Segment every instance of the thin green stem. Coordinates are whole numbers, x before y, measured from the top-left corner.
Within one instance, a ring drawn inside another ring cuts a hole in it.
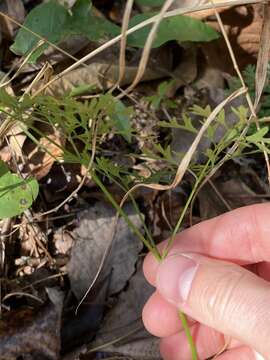
[[[171,236],[168,242],[168,244],[164,251],[162,255],[162,259],[164,259],[167,255],[173,244],[175,237],[179,230],[181,226],[189,206],[198,187],[201,181],[204,177],[209,165],[210,161],[209,159],[208,161],[204,167],[200,175],[196,181],[194,186],[190,194],[188,199],[185,204],[184,208],[182,211],[177,223]]]
[[[198,360],[198,355],[195,343],[191,334],[189,326],[187,320],[186,315],[182,312],[180,310],[178,314],[180,319],[188,341],[190,348],[191,352],[191,356],[192,360]]]
[[[95,172],[91,173],[92,178],[96,184],[100,187],[101,190],[110,202],[124,219],[132,230],[134,232],[147,248],[154,256],[157,260],[159,262],[161,258],[159,253],[157,249],[149,244],[149,243],[140,232],[130,219],[123,210],[118,204],[115,200],[111,194],[106,188],[98,176]]]
[[[146,235],[147,235],[149,243],[151,244],[153,248],[156,248],[156,245],[152,236],[150,232],[145,223],[144,219],[140,210],[138,206],[136,201],[133,196],[131,192],[129,195],[129,197],[131,200],[134,208],[140,219]],[[125,188],[125,186],[119,182],[109,174],[107,173],[106,172],[106,176],[112,181],[116,184],[125,192],[129,191]]]

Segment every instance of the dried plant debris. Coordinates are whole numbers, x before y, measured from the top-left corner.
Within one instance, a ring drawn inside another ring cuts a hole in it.
[[[260,202],[266,202],[269,198],[268,189],[265,188],[265,184],[259,178],[254,170],[250,166],[250,162],[243,160],[244,162],[240,168],[238,164],[228,164],[226,171],[229,176],[224,176],[222,172],[204,185],[198,194],[200,216],[200,220],[206,220],[222,214],[230,210],[245,206],[251,205]]]
[[[72,290],[79,301],[83,297],[95,277],[103,258],[105,252],[112,240],[112,247],[105,262],[101,275],[98,280],[98,284],[109,280],[108,291],[108,295],[114,294],[122,290],[133,273],[138,256],[143,246],[139,239],[133,234],[123,219],[120,219],[117,225],[115,235],[113,240],[113,234],[115,225],[115,218],[116,214],[114,210],[104,203],[98,202],[91,208],[79,214],[79,225],[72,234],[74,241],[74,245],[71,252],[71,258],[67,268]],[[125,210],[131,220],[137,227],[141,226],[140,216],[132,210],[132,206],[128,205]]]
[[[61,293],[56,289],[48,289],[48,294],[51,301],[37,308],[29,307],[4,313],[0,323],[0,360],[16,360],[20,358],[27,360],[58,360],[60,348],[60,329],[62,309],[62,304],[63,298]]]
[[[130,279],[128,287],[125,291],[121,292],[116,304],[108,313],[105,318],[100,329],[97,334],[96,341],[90,345],[90,350],[100,345],[101,349],[99,351],[116,354],[124,356],[128,356],[134,359],[160,359],[158,343],[158,339],[150,335],[143,327],[141,316],[143,307],[149,297],[155,289],[147,283],[142,272],[142,264],[140,261],[136,274]],[[111,344],[112,340],[116,343]]]

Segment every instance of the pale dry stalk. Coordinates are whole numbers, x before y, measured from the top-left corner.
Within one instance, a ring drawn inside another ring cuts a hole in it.
[[[131,92],[138,84],[142,78],[145,72],[145,71],[153,44],[160,24],[163,19],[165,14],[169,9],[173,3],[175,1],[173,0],[166,0],[161,10],[157,16],[155,22],[154,22],[146,41],[140,61],[136,76],[135,77],[132,83],[125,91],[127,93]]]
[[[264,17],[260,48],[257,65],[257,69],[260,69],[256,73],[256,94],[255,105],[253,105],[249,92],[246,93],[246,99],[252,116],[256,124],[257,130],[260,130],[260,124],[256,112],[256,108],[260,100],[266,80],[267,76],[267,71],[268,59],[270,47],[270,17],[269,2],[266,4],[264,4]],[[216,10],[215,5],[212,0],[211,1],[212,5],[223,36],[225,41],[236,72],[243,87],[246,86],[231,45],[227,34],[220,16]],[[262,139],[261,144],[264,150],[263,151],[268,173],[268,180],[270,185],[270,166],[268,153],[266,149],[264,141]]]
[[[152,184],[147,184],[141,183],[134,186],[126,193],[121,202],[121,208],[125,202],[130,194],[135,190],[141,187],[144,187],[157,190],[169,190],[175,188],[179,184],[183,177],[200,142],[205,133],[208,128],[216,118],[216,117],[224,107],[234,99],[241,95],[246,93],[247,90],[246,87],[242,87],[234,92],[219,104],[212,112],[203,124],[186,154],[185,154],[178,167],[175,177],[173,181],[170,185]]]
[[[121,34],[120,48],[119,63],[119,74],[117,82],[111,90],[112,91],[120,85],[125,75],[126,61],[126,54],[127,34],[128,28],[132,10],[134,2],[134,0],[128,0],[126,4],[125,10],[123,18]]]
[[[36,95],[43,92],[45,89],[51,85],[57,80],[87,61],[88,61],[98,54],[112,46],[121,40],[122,34],[112,39],[107,42],[88,54],[58,74],[53,78],[36,93]],[[191,7],[176,9],[165,13],[163,17],[166,18],[178,15],[184,15],[190,13],[194,13],[206,10],[212,9],[212,4],[207,4],[189,8]],[[216,4],[215,7],[218,8],[229,7],[233,6],[250,4],[259,3],[263,3],[263,0],[235,0],[233,1],[229,0]],[[158,18],[158,14],[144,21],[129,29],[126,33],[126,35],[131,34],[140,29],[155,22]]]

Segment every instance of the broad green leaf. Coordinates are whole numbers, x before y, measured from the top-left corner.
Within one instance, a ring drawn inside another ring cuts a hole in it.
[[[87,0],[77,0],[75,4],[72,9],[72,16],[69,20],[66,30],[68,34],[82,34],[88,37],[92,41],[107,40],[111,38],[120,34],[120,28],[111,22],[106,19],[93,15],[91,11],[92,7],[91,1]]]
[[[155,7],[159,7],[163,5],[164,4],[164,0],[136,0],[136,3],[139,5],[144,6]]]
[[[0,161],[0,218],[7,218],[15,216],[20,214],[30,207],[36,198],[38,194],[39,188],[38,183],[34,178],[24,179],[16,175],[11,173],[6,166],[4,162]]]
[[[153,47],[158,47],[167,42],[172,40],[176,40],[181,42],[188,41],[198,42],[207,41],[211,41],[218,38],[219,34],[213,29],[199,20],[184,16],[179,15],[163,19],[161,22],[156,35],[156,38],[153,44]],[[140,47],[144,47],[147,38],[151,29],[152,24],[145,27],[128,36],[128,44],[132,46]],[[143,14],[140,14],[133,17],[130,22],[130,28],[150,18],[156,14],[154,13],[147,13]]]
[[[28,14],[23,25],[26,28],[55,44],[59,43],[64,38],[66,25],[70,19],[70,16],[66,8],[60,5],[55,1],[50,1],[37,6]],[[24,55],[30,52],[38,43],[40,39],[32,33],[23,28],[21,28],[16,36],[14,44],[11,46],[11,50],[18,55]],[[33,61],[37,59],[48,45],[46,43],[42,48],[38,49],[33,56]]]
[[[35,7],[28,15],[23,25],[26,27],[20,29],[11,48],[14,53],[20,55],[25,55],[32,51],[37,45],[40,40],[35,34],[39,35],[52,43],[57,44],[69,36],[78,35],[84,35],[93,41],[106,40],[120,33],[120,28],[109,21],[95,16],[91,13],[92,5],[90,0],[77,0],[70,12],[63,6],[58,4],[56,0],[51,0]],[[49,45],[45,44],[33,53],[29,62],[35,62],[38,58]],[[31,30],[30,32],[24,28]]]

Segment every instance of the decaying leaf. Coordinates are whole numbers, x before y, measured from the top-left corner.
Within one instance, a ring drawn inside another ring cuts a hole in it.
[[[48,289],[51,302],[46,305],[42,306],[38,309],[29,309],[16,310],[5,313],[0,320],[0,360],[16,360],[20,359],[35,360],[58,360],[60,348],[60,329],[63,297],[61,293],[55,289]]]
[[[243,68],[249,64],[257,62],[256,60],[260,45],[260,36],[263,22],[262,11],[262,4],[256,4],[254,5],[233,7],[224,9],[220,14],[225,29],[228,35],[238,63],[239,67]],[[202,44],[203,49],[207,49],[208,55],[214,59],[219,69],[228,72],[233,72],[233,66],[229,57],[220,56],[220,54],[225,54],[227,51],[226,44],[222,38],[211,44]],[[208,24],[217,30],[219,30],[219,25],[212,14],[205,14],[205,19],[210,15],[212,16],[211,20],[208,19]]]
[[[35,147],[33,151],[28,155],[28,164],[31,174],[38,180],[42,179],[49,173],[52,166],[53,166],[54,162],[62,158],[63,154],[63,148],[65,141],[60,131],[54,129],[54,132],[43,137],[39,141],[39,147]],[[24,155],[28,153],[24,151]]]
[[[70,93],[75,88],[85,85],[89,85],[98,90],[105,90],[111,87],[117,82],[118,78],[118,63],[115,64],[104,62],[91,63],[87,68],[80,67],[74,70],[57,80],[50,86],[46,90],[46,94],[56,96],[60,96],[64,94]],[[125,69],[125,76],[121,82],[121,86],[127,85],[132,82],[136,74],[137,70],[137,66],[127,66]],[[142,81],[155,80],[164,77],[164,72],[157,69],[156,70],[149,68],[144,75]]]
[[[104,203],[97,203],[95,206],[83,212],[79,215],[80,223],[77,229],[75,229],[72,235],[75,242],[71,252],[71,259],[68,265],[68,274],[70,279],[72,291],[79,300],[84,296],[96,275],[104,254],[112,239],[114,228],[115,211]],[[107,258],[101,275],[98,282],[101,283],[108,279],[109,283],[108,294],[113,294],[121,291],[135,270],[135,265],[138,255],[142,248],[142,243],[132,233],[123,219],[119,219],[117,229],[111,250]],[[140,218],[132,209],[132,207],[128,206],[124,209],[136,227],[140,226]]]
[[[6,0],[1,2],[0,7],[0,11],[12,18],[17,22],[21,24],[24,20],[25,16],[25,12],[24,5],[22,0]],[[18,28],[19,26],[3,15],[2,16],[1,14],[0,19],[1,30],[5,36],[9,39],[13,39],[15,32]]]
[[[112,309],[105,318],[101,328],[96,337],[96,341],[90,346],[92,347],[104,345],[118,338],[122,338],[122,340],[112,345],[111,344],[106,346],[102,349],[103,352],[114,353],[124,356],[129,356],[134,359],[160,359],[158,339],[150,335],[144,328],[141,319],[142,310],[147,300],[155,289],[147,283],[142,272],[142,265],[140,262],[137,272],[130,280],[128,289],[120,294],[117,304]]]
[[[230,175],[231,179],[223,181],[222,175],[211,180],[202,187],[198,194],[200,209],[201,220],[209,219],[222,214],[233,209],[258,203],[258,197],[262,203],[268,201],[267,195],[264,198],[264,194],[267,194],[267,189],[265,187],[265,183],[261,181],[257,173],[250,167],[247,160],[243,159],[243,165],[240,172],[238,167],[231,164],[227,171]]]

